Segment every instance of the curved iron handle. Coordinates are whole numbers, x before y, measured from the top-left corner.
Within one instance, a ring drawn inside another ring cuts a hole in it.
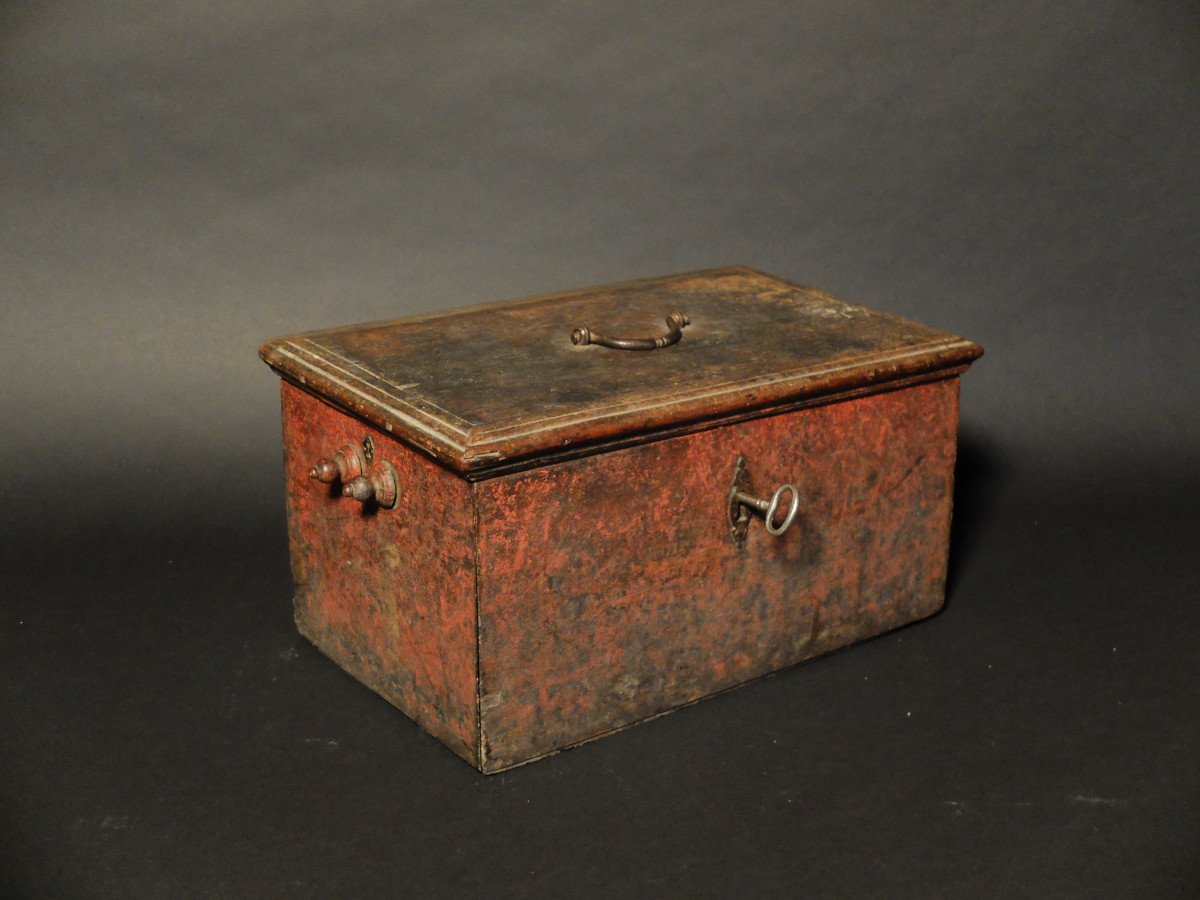
[[[688,325],[690,321],[688,317],[678,312],[672,312],[665,320],[669,330],[665,336],[649,338],[609,338],[595,333],[586,327],[577,328],[572,332],[571,339],[573,344],[580,345],[594,344],[614,349],[629,350],[652,350],[670,346],[679,342],[682,336],[682,328]]]

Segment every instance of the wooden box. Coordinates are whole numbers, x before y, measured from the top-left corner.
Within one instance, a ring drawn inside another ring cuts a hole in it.
[[[484,773],[499,772],[937,612],[944,602],[960,375],[983,350],[969,341],[744,268],[727,268],[279,338],[264,344],[260,355],[281,376],[287,507],[298,628],[323,652]]]

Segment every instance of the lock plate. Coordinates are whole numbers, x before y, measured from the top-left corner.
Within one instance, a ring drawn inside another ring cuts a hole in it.
[[[749,527],[751,517],[749,509],[740,500],[738,494],[750,493],[750,473],[744,456],[739,454],[735,463],[733,478],[727,501],[727,515],[731,536],[736,547],[740,550],[744,544]]]

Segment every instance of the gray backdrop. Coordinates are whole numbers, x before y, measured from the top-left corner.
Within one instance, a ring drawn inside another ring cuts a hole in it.
[[[843,893],[1166,893],[1200,890],[1197,559],[1200,227],[1200,10],[1185,2],[430,3],[8,3],[0,7],[0,248],[3,583],[0,706],[10,726],[0,746],[0,878],[33,894],[388,893],[388,886],[526,892],[792,891]],[[484,783],[291,633],[275,380],[254,354],[259,341],[282,333],[728,263],[743,263],[967,336],[988,350],[964,381],[962,453],[950,605],[938,619],[552,761]]]

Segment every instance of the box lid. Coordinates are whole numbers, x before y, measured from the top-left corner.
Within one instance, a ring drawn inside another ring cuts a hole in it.
[[[960,372],[983,352],[975,343],[916,323],[845,302],[761,272],[739,267],[704,271],[283,337],[264,343],[259,355],[279,374],[467,475],[578,453],[583,448],[706,427],[715,423]],[[628,339],[654,349],[619,349]]]

